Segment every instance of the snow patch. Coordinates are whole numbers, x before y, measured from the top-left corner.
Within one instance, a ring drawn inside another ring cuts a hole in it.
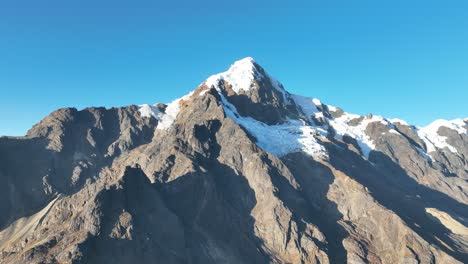
[[[390,118],[392,119],[388,119],[388,121],[394,124],[395,123],[399,123],[403,125],[409,126],[409,125],[406,121],[396,118]]]
[[[318,112],[314,114],[315,118],[319,119],[323,119],[324,117],[323,113],[322,112]]]
[[[161,115],[163,115],[156,106],[147,104],[138,105],[140,114],[142,117],[146,117],[148,118],[152,116],[156,118],[157,119],[159,119]]]
[[[337,112],[338,110],[338,108],[334,106],[330,105],[327,105],[328,110],[333,112]]]
[[[315,98],[313,98],[312,101],[315,105],[319,106],[322,105],[321,101],[319,99]]]
[[[447,120],[440,119],[433,122],[425,127],[418,127],[416,131],[419,137],[425,142],[427,149],[427,153],[438,151],[436,150],[446,148],[453,153],[457,153],[457,149],[451,145],[446,142],[447,138],[438,134],[439,128],[443,126],[453,130],[460,134],[467,134],[467,130],[463,127],[467,124],[461,119]]]
[[[451,129],[456,131],[460,134],[467,134],[467,132],[465,128],[466,124],[462,119],[458,119],[450,120],[438,119],[440,120],[436,120],[427,126],[422,128],[427,131],[431,131],[435,133],[437,133],[438,129],[443,126]]]
[[[328,121],[328,124],[335,129],[337,138],[342,139],[346,135],[355,138],[364,156],[368,159],[370,151],[375,149],[375,146],[372,140],[365,133],[366,128],[369,123],[376,122],[380,122],[388,126],[391,124],[382,117],[380,116],[372,116],[371,118],[367,118],[360,122],[356,127],[349,124],[351,120],[362,117],[358,115],[346,113],[339,117],[334,119],[325,118],[323,113],[317,107],[323,104],[319,99],[300,96],[292,94],[291,96],[296,104],[301,108],[303,113],[308,117],[310,122],[312,116],[318,119],[322,119]],[[329,111],[337,111],[338,109],[333,106],[328,106]],[[400,134],[396,130],[392,129],[391,128],[390,133]]]
[[[328,156],[326,150],[316,139],[314,135],[322,135],[327,134],[325,130],[307,125],[304,121],[298,120],[289,120],[286,123],[277,125],[269,125],[249,117],[243,117],[238,114],[235,106],[228,102],[220,92],[219,93],[227,116],[243,127],[257,139],[257,145],[264,150],[280,157],[293,152],[302,151],[314,157],[327,158]]]
[[[366,118],[361,121],[357,126],[353,126],[348,123],[352,120],[361,117],[358,115],[346,113],[338,118],[328,120],[331,127],[332,126],[336,132],[336,135],[341,139],[346,135],[354,138],[357,142],[360,148],[363,155],[367,158],[369,158],[369,153],[375,149],[375,145],[369,136],[364,133],[369,123],[378,122],[388,125],[388,123],[383,117],[379,116],[373,116],[370,118]]]
[[[158,124],[156,129],[166,129],[171,127],[177,116],[180,110],[180,105],[181,101],[186,100],[194,93],[193,91],[188,94],[182,97],[175,100],[168,104],[164,112],[161,112],[156,106],[156,104],[152,105],[144,104],[139,106],[139,112],[142,117],[149,117],[153,116],[158,120]]]
[[[302,96],[293,94],[291,94],[291,96],[296,105],[298,105],[301,109],[303,113],[309,120],[310,121],[312,121],[311,117],[318,113],[319,111],[317,107],[313,102],[314,99],[312,98]]]

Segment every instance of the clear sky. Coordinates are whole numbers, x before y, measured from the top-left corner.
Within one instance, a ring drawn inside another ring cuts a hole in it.
[[[348,112],[362,114],[370,112],[388,117],[398,117],[417,125],[426,125],[432,120],[440,118],[468,117],[468,1],[395,0],[389,1],[334,0],[284,1],[238,1],[190,0],[154,1],[82,0],[78,1],[48,0],[0,0],[0,135],[23,135],[30,127],[55,109],[63,107],[116,106],[170,101],[192,90],[210,75],[226,70],[232,62],[251,55],[272,75],[279,79],[290,92],[319,98],[326,103],[342,107]]]

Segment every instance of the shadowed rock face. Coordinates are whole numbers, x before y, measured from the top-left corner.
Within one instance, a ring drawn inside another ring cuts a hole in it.
[[[142,119],[134,105],[129,107],[108,109],[100,108],[88,108],[79,112],[73,108],[60,109],[54,112],[32,128],[24,138],[0,138],[0,174],[4,183],[0,187],[0,194],[2,213],[0,213],[0,227],[4,228],[15,219],[32,214],[58,194],[71,194],[81,189],[86,182],[93,181],[104,167],[109,166],[115,157],[140,145],[150,142],[157,121],[153,119]]]
[[[253,66],[255,70],[255,76],[250,89],[235,91],[229,82],[222,80],[219,85],[223,95],[227,98],[227,100],[235,106],[241,116],[251,117],[266,124],[271,125],[282,123],[288,118],[298,118],[300,114],[292,99],[284,89],[280,83],[270,77],[261,66],[253,62]]]
[[[0,263],[468,263],[468,240],[464,227],[468,226],[467,169],[467,136],[443,125],[437,132],[449,146],[432,151],[417,129],[406,124],[375,121],[372,116],[350,118],[347,134],[340,136],[343,129],[336,124],[348,114],[340,109],[321,104],[308,107],[278,86],[258,64],[249,65],[249,61],[239,64],[264,78],[254,77],[250,87],[238,88],[231,78],[239,67],[234,67],[228,78],[217,78],[216,84],[204,83],[194,93],[173,105],[156,107],[158,112],[148,117],[142,116],[136,106],[109,109],[97,108],[58,110],[33,127],[24,138],[0,137],[0,177],[4,183],[0,187]],[[292,149],[286,154],[265,151],[258,144],[258,132],[248,125],[253,124],[264,129],[285,129],[271,134],[298,141],[308,147],[321,145],[326,155],[315,156],[303,149]],[[166,121],[171,109],[179,109],[169,127],[161,129],[158,124]],[[364,149],[366,141],[372,148],[366,157]],[[300,123],[300,130],[292,127]],[[368,136],[364,141],[361,132]]]

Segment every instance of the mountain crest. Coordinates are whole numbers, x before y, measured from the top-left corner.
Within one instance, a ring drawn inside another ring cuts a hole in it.
[[[210,88],[214,88],[230,103],[236,108],[239,115],[246,117],[251,117],[267,124],[277,124],[282,123],[289,117],[294,118],[298,116],[298,113],[290,94],[286,91],[281,83],[271,76],[251,57],[247,57],[233,63],[227,71],[209,77],[202,85],[203,89]]]
[[[221,81],[224,81],[230,84],[231,88],[234,92],[238,93],[242,90],[247,91],[253,88],[255,81],[262,81],[265,77],[265,73],[263,69],[255,61],[252,57],[247,57],[233,63],[229,69],[225,72],[210,76],[205,83],[208,87],[215,87],[219,86]]]
[[[287,93],[281,83],[267,73],[262,66],[261,66],[251,57],[246,57],[233,63],[227,71],[210,76],[204,83],[207,87],[213,87],[217,88],[223,82],[228,83],[232,91],[236,93],[246,93],[251,90],[262,88],[274,89],[286,96]]]

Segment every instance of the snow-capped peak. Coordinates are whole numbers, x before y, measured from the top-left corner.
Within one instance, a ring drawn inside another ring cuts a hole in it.
[[[234,62],[232,66],[239,65],[247,65],[254,66],[254,65],[256,62],[254,58],[250,57],[246,57],[242,59]]]
[[[261,74],[258,70],[254,59],[250,57],[246,57],[233,63],[229,69],[225,72],[214,75],[208,78],[205,83],[209,87],[213,86],[216,87],[222,79],[232,85],[232,89],[237,93],[241,90],[248,90],[252,88],[253,82],[255,80],[260,80],[264,78],[263,74]]]
[[[345,112],[333,106],[325,104],[315,98],[301,96],[288,93],[278,81],[272,77],[250,56],[233,63],[227,71],[208,77],[197,96],[202,96],[208,91],[207,87],[214,87],[219,93],[226,115],[238,123],[256,137],[258,146],[271,153],[280,156],[296,151],[301,150],[313,157],[326,158],[328,154],[321,142],[325,138],[332,136],[341,141],[345,136],[354,138],[364,157],[368,158],[371,151],[379,146],[373,141],[377,138],[366,131],[369,124],[379,122],[388,127],[390,133],[401,135],[394,123],[410,126],[405,121],[397,119],[386,119],[380,116],[370,115],[366,117]],[[240,115],[242,108],[228,100],[230,95],[223,93],[226,87],[222,85],[222,81],[228,84],[235,93],[251,96],[256,96],[254,88],[264,92],[264,88],[280,92],[283,96],[283,101],[287,106],[280,109],[288,112],[288,107],[295,107],[300,112],[300,116],[294,115],[288,115],[279,122],[273,122],[269,123],[257,118],[250,112],[246,115]],[[423,156],[432,158],[429,153],[446,147],[453,152],[457,152],[456,146],[449,145],[444,136],[438,134],[438,130],[442,126],[455,130],[460,134],[467,134],[466,124],[468,119],[458,119],[453,121],[438,120],[426,127],[422,128],[411,127],[425,143],[427,150],[417,149]],[[176,119],[182,101],[188,100],[193,93],[175,100],[163,108],[153,105],[140,105],[139,111],[143,117],[154,117],[159,121],[157,129],[168,129]],[[328,133],[333,130],[333,134]]]

